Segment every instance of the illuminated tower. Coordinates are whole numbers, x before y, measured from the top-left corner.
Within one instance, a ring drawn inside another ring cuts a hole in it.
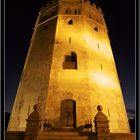
[[[26,126],[26,120],[31,112],[34,105],[40,103],[40,112],[42,119],[47,119],[53,127],[60,128],[79,127],[85,124],[86,120],[93,119],[97,112],[96,108],[100,103],[103,107],[105,113],[110,121],[110,132],[129,132],[129,126],[124,103],[121,89],[117,73],[106,26],[101,9],[94,4],[89,2],[88,0],[59,0],[57,1],[53,1],[42,7],[36,22],[33,35],[30,44],[29,50],[19,85],[11,116],[8,131],[24,131]]]

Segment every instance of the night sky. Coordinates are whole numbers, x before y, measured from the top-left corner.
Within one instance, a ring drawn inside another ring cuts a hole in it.
[[[109,31],[109,35],[115,60],[120,81],[125,102],[127,110],[129,115],[133,116],[135,111],[135,52],[135,6],[135,0],[92,0],[93,3],[102,8],[107,26]],[[34,25],[41,7],[43,5],[48,1],[46,0],[5,0],[5,112],[11,112],[18,85],[22,71],[25,61],[33,31]]]

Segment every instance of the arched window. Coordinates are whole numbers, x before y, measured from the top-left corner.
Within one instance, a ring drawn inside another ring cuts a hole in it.
[[[74,15],[80,15],[80,9],[74,9],[73,12]]]
[[[74,10],[74,14],[78,14],[78,11],[76,10]]]
[[[96,27],[94,27],[94,30],[98,32],[98,28]]]
[[[68,8],[65,13],[68,14],[69,13]]]
[[[71,8],[70,10],[69,8],[65,10],[64,13],[67,14],[71,14]]]
[[[65,56],[65,61],[63,63],[63,69],[77,69],[77,56],[75,52],[71,52],[70,54],[66,55]]]
[[[71,20],[68,20],[68,24],[71,25],[73,25],[73,19],[69,19]]]

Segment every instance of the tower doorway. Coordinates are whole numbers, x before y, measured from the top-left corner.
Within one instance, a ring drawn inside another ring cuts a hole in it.
[[[66,99],[67,100],[63,100],[61,103],[61,110],[60,115],[61,127],[76,127],[76,102],[74,100]]]

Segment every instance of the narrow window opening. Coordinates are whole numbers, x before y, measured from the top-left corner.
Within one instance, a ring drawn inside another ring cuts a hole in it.
[[[103,67],[101,63],[101,70],[103,70]]]
[[[68,10],[66,10],[66,14],[68,14]]]
[[[98,28],[96,27],[94,27],[94,30],[98,32]]]
[[[69,43],[71,43],[71,36],[69,39]]]
[[[98,49],[100,49],[99,43],[98,45]]]
[[[77,14],[79,12],[76,10],[75,9],[74,14]]]
[[[73,25],[73,20],[71,18],[68,22],[69,25]]]

